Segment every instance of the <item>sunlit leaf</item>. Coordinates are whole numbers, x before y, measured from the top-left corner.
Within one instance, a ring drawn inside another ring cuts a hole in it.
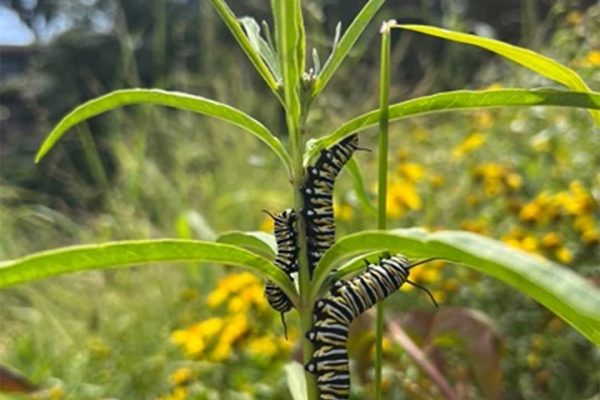
[[[594,343],[600,345],[600,291],[587,281],[571,270],[537,256],[511,248],[500,242],[477,234],[459,231],[441,231],[429,234],[419,229],[404,229],[387,232],[381,231],[367,231],[342,237],[323,257],[315,269],[310,297],[311,301],[315,299],[328,273],[345,260],[369,252],[386,250],[392,253],[400,253],[413,258],[424,258],[433,257],[443,259],[467,266],[506,283],[542,304],[566,321]]]
[[[260,36],[260,27],[256,20],[250,17],[244,17],[239,20],[245,30],[249,40],[254,50],[258,52],[270,69],[277,81],[281,81],[282,78],[280,68],[278,63],[279,61],[275,52],[270,46],[268,42]]]
[[[306,387],[305,376],[304,369],[300,363],[296,362],[291,362],[286,365],[285,369],[287,384],[293,400],[307,400],[308,398]]]
[[[581,91],[590,92],[591,90],[581,77],[573,70],[549,57],[543,55],[528,49],[513,45],[497,40],[431,26],[406,24],[399,24],[394,27],[417,32],[457,42],[471,45],[479,47],[495,53],[529,69],[549,79],[559,83],[575,91]],[[600,123],[600,113],[594,111],[592,114],[598,123]]]
[[[269,146],[289,169],[290,163],[289,156],[281,143],[263,124],[241,111],[228,105],[198,96],[177,92],[172,92],[155,89],[127,89],[115,91],[82,104],[65,116],[55,127],[45,139],[36,156],[36,162],[40,161],[45,155],[70,128],[83,121],[119,107],[137,104],[150,104],[166,106],[210,116],[233,124],[249,132]]]
[[[274,259],[277,249],[276,242],[274,236],[261,231],[249,231],[247,232],[237,231],[228,232],[221,235],[217,238],[217,242],[234,245],[245,248],[270,260]]]
[[[434,113],[481,108],[525,106],[555,106],[600,109],[600,93],[594,92],[589,93],[579,92],[561,91],[549,89],[506,89],[502,90],[467,91],[463,90],[440,93],[408,100],[391,105],[389,109],[389,117],[391,122],[411,117]],[[379,118],[379,110],[374,110],[352,119],[339,127],[335,131],[316,141],[309,142],[311,147],[305,152],[305,163],[317,155],[321,150],[354,133],[376,126]]]
[[[118,268],[136,265],[163,262],[205,262],[232,265],[245,268],[277,283],[297,305],[297,296],[293,284],[283,272],[268,260],[245,249],[233,245],[191,240],[159,239],[150,240],[111,242],[102,244],[74,246],[36,253],[19,259],[6,261],[0,264],[0,288],[50,277],[62,274],[101,269]]]

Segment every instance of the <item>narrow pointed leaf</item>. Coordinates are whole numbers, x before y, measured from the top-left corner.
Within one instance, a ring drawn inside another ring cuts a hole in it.
[[[590,88],[584,81],[575,71],[551,58],[528,49],[513,45],[497,40],[431,26],[406,24],[398,24],[393,27],[417,32],[441,38],[452,41],[471,45],[482,48],[495,53],[533,71],[549,79],[559,83],[575,91],[591,92]],[[594,111],[592,114],[597,123],[600,123],[600,113]]]
[[[354,45],[366,27],[373,18],[375,14],[383,4],[385,0],[369,0],[345,32],[340,41],[334,47],[330,56],[327,60],[313,88],[313,91],[311,96],[313,100],[321,93],[338,68],[354,46]]]
[[[160,239],[150,240],[111,242],[102,244],[74,246],[36,253],[19,259],[4,261],[0,266],[0,288],[67,273],[80,272],[92,270],[125,267],[135,265],[163,262],[206,262],[233,265],[245,268],[277,283],[297,305],[297,296],[293,284],[283,272],[268,260],[240,247],[218,243],[190,240]]]
[[[280,141],[261,123],[245,113],[228,105],[198,96],[177,92],[172,92],[155,89],[128,89],[124,90],[118,90],[91,100],[77,107],[62,119],[45,139],[36,156],[36,162],[40,161],[62,136],[73,126],[88,119],[119,107],[137,104],[150,104],[166,106],[214,117],[242,128],[255,136],[266,144],[273,150],[289,169],[290,161],[288,154]]]
[[[277,92],[279,85],[269,69],[258,53],[253,47],[248,38],[245,34],[236,17],[224,0],[211,0],[212,4],[240,46],[256,69],[272,91]]]
[[[250,231],[246,232],[238,231],[231,231],[233,232],[228,232],[221,235],[217,238],[217,242],[234,245],[244,248],[253,252],[270,260],[273,260],[276,254],[277,250],[276,242],[274,236],[261,231]]]
[[[596,110],[600,109],[600,92],[581,92],[561,91],[549,89],[503,89],[505,90],[471,91],[462,90],[446,92],[407,100],[390,106],[389,111],[390,121],[397,121],[402,119],[434,113],[483,108],[525,106],[555,106],[585,108]],[[311,146],[305,154],[305,163],[315,156],[323,149],[356,132],[376,126],[379,119],[379,110],[374,110],[356,117],[347,122],[328,135],[314,142],[310,142]]]
[[[370,214],[376,214],[377,211],[375,207],[371,202],[366,191],[359,166],[355,159],[351,158],[347,164],[345,170],[351,176],[353,188],[360,203]]]
[[[430,234],[420,229],[403,229],[392,231],[367,231],[347,236],[339,240],[323,257],[315,270],[310,299],[315,300],[321,285],[330,271],[345,260],[369,252],[386,250],[392,253],[401,253],[409,257],[416,258],[436,257],[464,265],[509,284],[524,294],[534,299],[545,306],[566,321],[595,344],[600,345],[600,291],[585,279],[568,269],[537,256],[513,249],[495,240],[476,234],[459,231],[442,231]]]

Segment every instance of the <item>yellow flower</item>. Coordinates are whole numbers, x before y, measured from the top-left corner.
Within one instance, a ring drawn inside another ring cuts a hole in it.
[[[576,231],[580,232],[584,232],[592,230],[596,229],[595,228],[595,222],[593,217],[589,215],[578,215],[573,222],[573,227]]]
[[[265,216],[260,225],[259,230],[269,233],[272,233],[274,229],[274,223],[273,219],[269,216]]]
[[[249,341],[247,347],[249,353],[259,356],[273,357],[272,356],[276,355],[279,350],[275,338],[268,336],[255,338]]]
[[[513,190],[517,190],[521,188],[522,186],[522,179],[520,175],[516,173],[511,173],[507,175],[505,180],[506,182],[507,187],[508,187]]]
[[[536,238],[532,236],[527,236],[522,239],[520,246],[523,250],[530,252],[536,252],[538,249],[538,242]]]
[[[342,221],[348,221],[352,219],[353,215],[353,209],[349,204],[345,203],[340,203],[334,208],[334,212],[335,218],[336,218]]]
[[[446,294],[444,291],[438,290],[436,290],[432,292],[432,294],[437,303],[439,304],[443,303],[446,299]]]
[[[208,338],[215,336],[221,331],[224,325],[224,322],[222,318],[212,317],[203,321],[198,324],[196,324],[194,328],[194,332]]]
[[[487,228],[485,223],[481,221],[471,220],[463,220],[460,225],[461,229],[472,232],[477,233],[484,234],[487,232]]]
[[[565,264],[569,264],[571,263],[573,259],[573,255],[571,251],[566,247],[562,247],[556,250],[555,255],[556,259],[560,261],[561,263]]]
[[[423,166],[415,163],[410,163],[406,162],[408,163],[403,163],[398,166],[398,173],[408,180],[410,182],[416,183],[422,180],[425,173]]]
[[[220,289],[217,288],[210,293],[207,299],[207,304],[210,308],[214,308],[219,306],[221,304],[227,299],[229,294],[227,291]]]
[[[528,222],[534,222],[538,217],[541,211],[540,205],[535,201],[526,204],[521,210],[519,214],[519,218],[523,221]]]
[[[600,50],[592,50],[586,54],[585,58],[587,66],[592,67],[599,67],[600,65]]]
[[[477,132],[471,134],[460,144],[453,149],[452,152],[453,157],[457,159],[462,159],[466,155],[477,149],[482,146],[485,141],[485,136],[481,133]]]
[[[388,189],[387,210],[386,210],[389,217],[394,218],[399,218],[406,212],[409,210],[419,210],[422,205],[420,197],[415,186],[409,182],[404,180],[400,180],[390,185]]]
[[[582,242],[586,245],[590,246],[591,245],[597,245],[600,241],[600,235],[598,230],[594,229],[591,229],[584,231],[581,237]]]
[[[565,212],[570,215],[582,215],[590,212],[593,207],[593,200],[591,196],[579,181],[574,181],[569,186],[569,190],[568,194],[561,193],[561,196],[557,196]]]
[[[459,280],[452,278],[450,279],[449,279],[443,283],[443,288],[446,292],[450,293],[454,293],[458,291],[460,287],[461,284]]]
[[[231,345],[227,343],[223,343],[219,342],[219,343],[214,350],[211,355],[211,359],[214,361],[219,362],[228,359],[231,353],[232,349],[231,350]]]
[[[555,232],[550,232],[546,234],[545,234],[543,238],[542,239],[542,244],[544,247],[551,248],[555,248],[559,246],[562,242],[562,237],[561,239],[560,235]]]
[[[184,367],[183,368],[179,368],[172,373],[169,378],[169,382],[170,381],[172,385],[178,386],[179,385],[183,385],[189,383],[192,377],[192,372],[190,368]]]
[[[489,111],[485,110],[480,110],[473,113],[472,117],[473,119],[473,123],[476,129],[484,131],[490,128],[493,124],[493,119],[492,115]]]

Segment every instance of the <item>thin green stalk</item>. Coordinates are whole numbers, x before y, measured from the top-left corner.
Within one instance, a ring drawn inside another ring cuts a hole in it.
[[[383,22],[381,30],[380,87],[380,111],[379,124],[380,130],[378,152],[379,150],[378,169],[378,199],[377,228],[381,230],[386,230],[387,180],[388,147],[389,139],[388,131],[389,121],[389,91],[390,69],[390,53],[391,49],[390,42],[390,24],[396,21]],[[376,309],[375,366],[375,399],[380,400],[382,395],[381,389],[382,365],[383,311],[383,302],[378,302]]]
[[[300,105],[299,91],[302,72],[299,68],[303,65],[298,59],[299,55],[303,57],[303,51],[297,46],[304,46],[304,28],[299,26],[302,22],[301,15],[300,1],[286,1],[272,0],[271,4],[275,21],[275,34],[283,81],[283,99],[285,104],[286,120],[289,138],[292,163],[292,173],[291,180],[294,192],[294,206],[296,210],[300,210],[304,207],[300,189],[303,182],[304,172],[302,163],[303,155],[303,142],[300,127],[304,117]],[[302,332],[308,331],[312,325],[312,306],[309,301],[310,287],[310,279],[305,232],[305,223],[302,213],[298,213],[298,221],[299,273],[300,306],[298,310]],[[305,371],[308,400],[318,400],[318,390],[314,375]],[[302,336],[303,352],[303,361],[307,361],[312,357],[313,351],[312,343]]]

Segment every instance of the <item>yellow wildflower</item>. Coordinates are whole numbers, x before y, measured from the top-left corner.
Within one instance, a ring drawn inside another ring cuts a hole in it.
[[[538,249],[538,242],[536,238],[532,236],[526,236],[521,240],[520,247],[521,248],[526,251],[531,252],[536,252]]]
[[[581,232],[589,231],[595,229],[595,223],[594,218],[590,215],[578,215],[573,222],[573,227],[576,231]]]
[[[219,343],[214,350],[211,355],[211,359],[214,361],[219,362],[228,359],[231,353],[232,349],[231,350],[231,345],[227,343],[219,342]]]
[[[275,338],[268,336],[261,337],[255,338],[249,341],[247,346],[248,352],[255,355],[262,356],[271,357],[277,354],[279,350],[276,342]]]
[[[539,367],[541,363],[541,359],[537,353],[533,352],[532,352],[527,355],[526,360],[527,364],[531,369],[535,369]]]
[[[191,369],[186,367],[183,367],[176,370],[170,375],[169,380],[171,384],[176,386],[180,385],[184,385],[190,382],[190,381],[192,377],[192,373]]]
[[[450,293],[454,293],[458,291],[461,285],[460,281],[454,278],[453,278],[446,280],[443,284],[443,288],[446,292]]]
[[[517,190],[521,188],[522,186],[522,179],[520,175],[516,173],[511,173],[507,175],[505,179],[507,187],[508,187],[513,190]]]
[[[581,237],[582,242],[586,245],[590,246],[591,245],[597,245],[600,241],[600,234],[598,230],[594,229],[590,229],[584,231]]]
[[[416,183],[422,180],[425,173],[423,166],[415,163],[411,163],[407,162],[408,163],[403,163],[398,166],[398,173],[411,182]]]
[[[225,301],[228,297],[229,293],[225,290],[224,290],[217,288],[210,293],[207,299],[207,304],[210,308],[214,308],[217,307]]]
[[[556,259],[560,261],[561,263],[565,264],[569,264],[571,263],[573,259],[573,255],[571,251],[566,247],[563,246],[556,250],[555,255]]]
[[[272,233],[274,229],[274,220],[269,216],[265,216],[260,225],[259,230],[264,231],[262,232]]]
[[[487,228],[485,223],[481,221],[471,220],[465,220],[460,223],[460,228],[464,230],[476,233],[484,234],[487,232]]]
[[[334,212],[335,218],[340,220],[343,221],[348,221],[352,219],[353,215],[353,209],[349,204],[345,203],[340,203],[334,208]]]
[[[473,123],[476,129],[484,131],[490,128],[493,124],[493,119],[492,115],[489,111],[485,110],[480,110],[473,113],[472,117],[473,119]]]
[[[388,216],[392,218],[399,218],[406,212],[409,210],[416,210],[420,209],[422,205],[420,197],[415,186],[409,182],[404,180],[402,180],[391,184],[389,188],[388,187],[387,212]]]
[[[454,158],[458,159],[462,159],[466,155],[477,149],[482,146],[485,141],[484,134],[477,132],[471,134],[460,144],[454,147],[452,154]]]
[[[445,292],[441,290],[434,290],[433,292],[432,290],[432,294],[437,303],[439,304],[443,303],[446,299],[446,295],[447,296]]]
[[[600,65],[600,50],[592,50],[586,54],[585,59],[587,62],[587,66],[592,67],[599,67]]]
[[[550,232],[546,234],[545,234],[542,239],[542,244],[544,247],[551,248],[555,248],[559,246],[562,242],[562,239],[558,233],[554,232]]]

